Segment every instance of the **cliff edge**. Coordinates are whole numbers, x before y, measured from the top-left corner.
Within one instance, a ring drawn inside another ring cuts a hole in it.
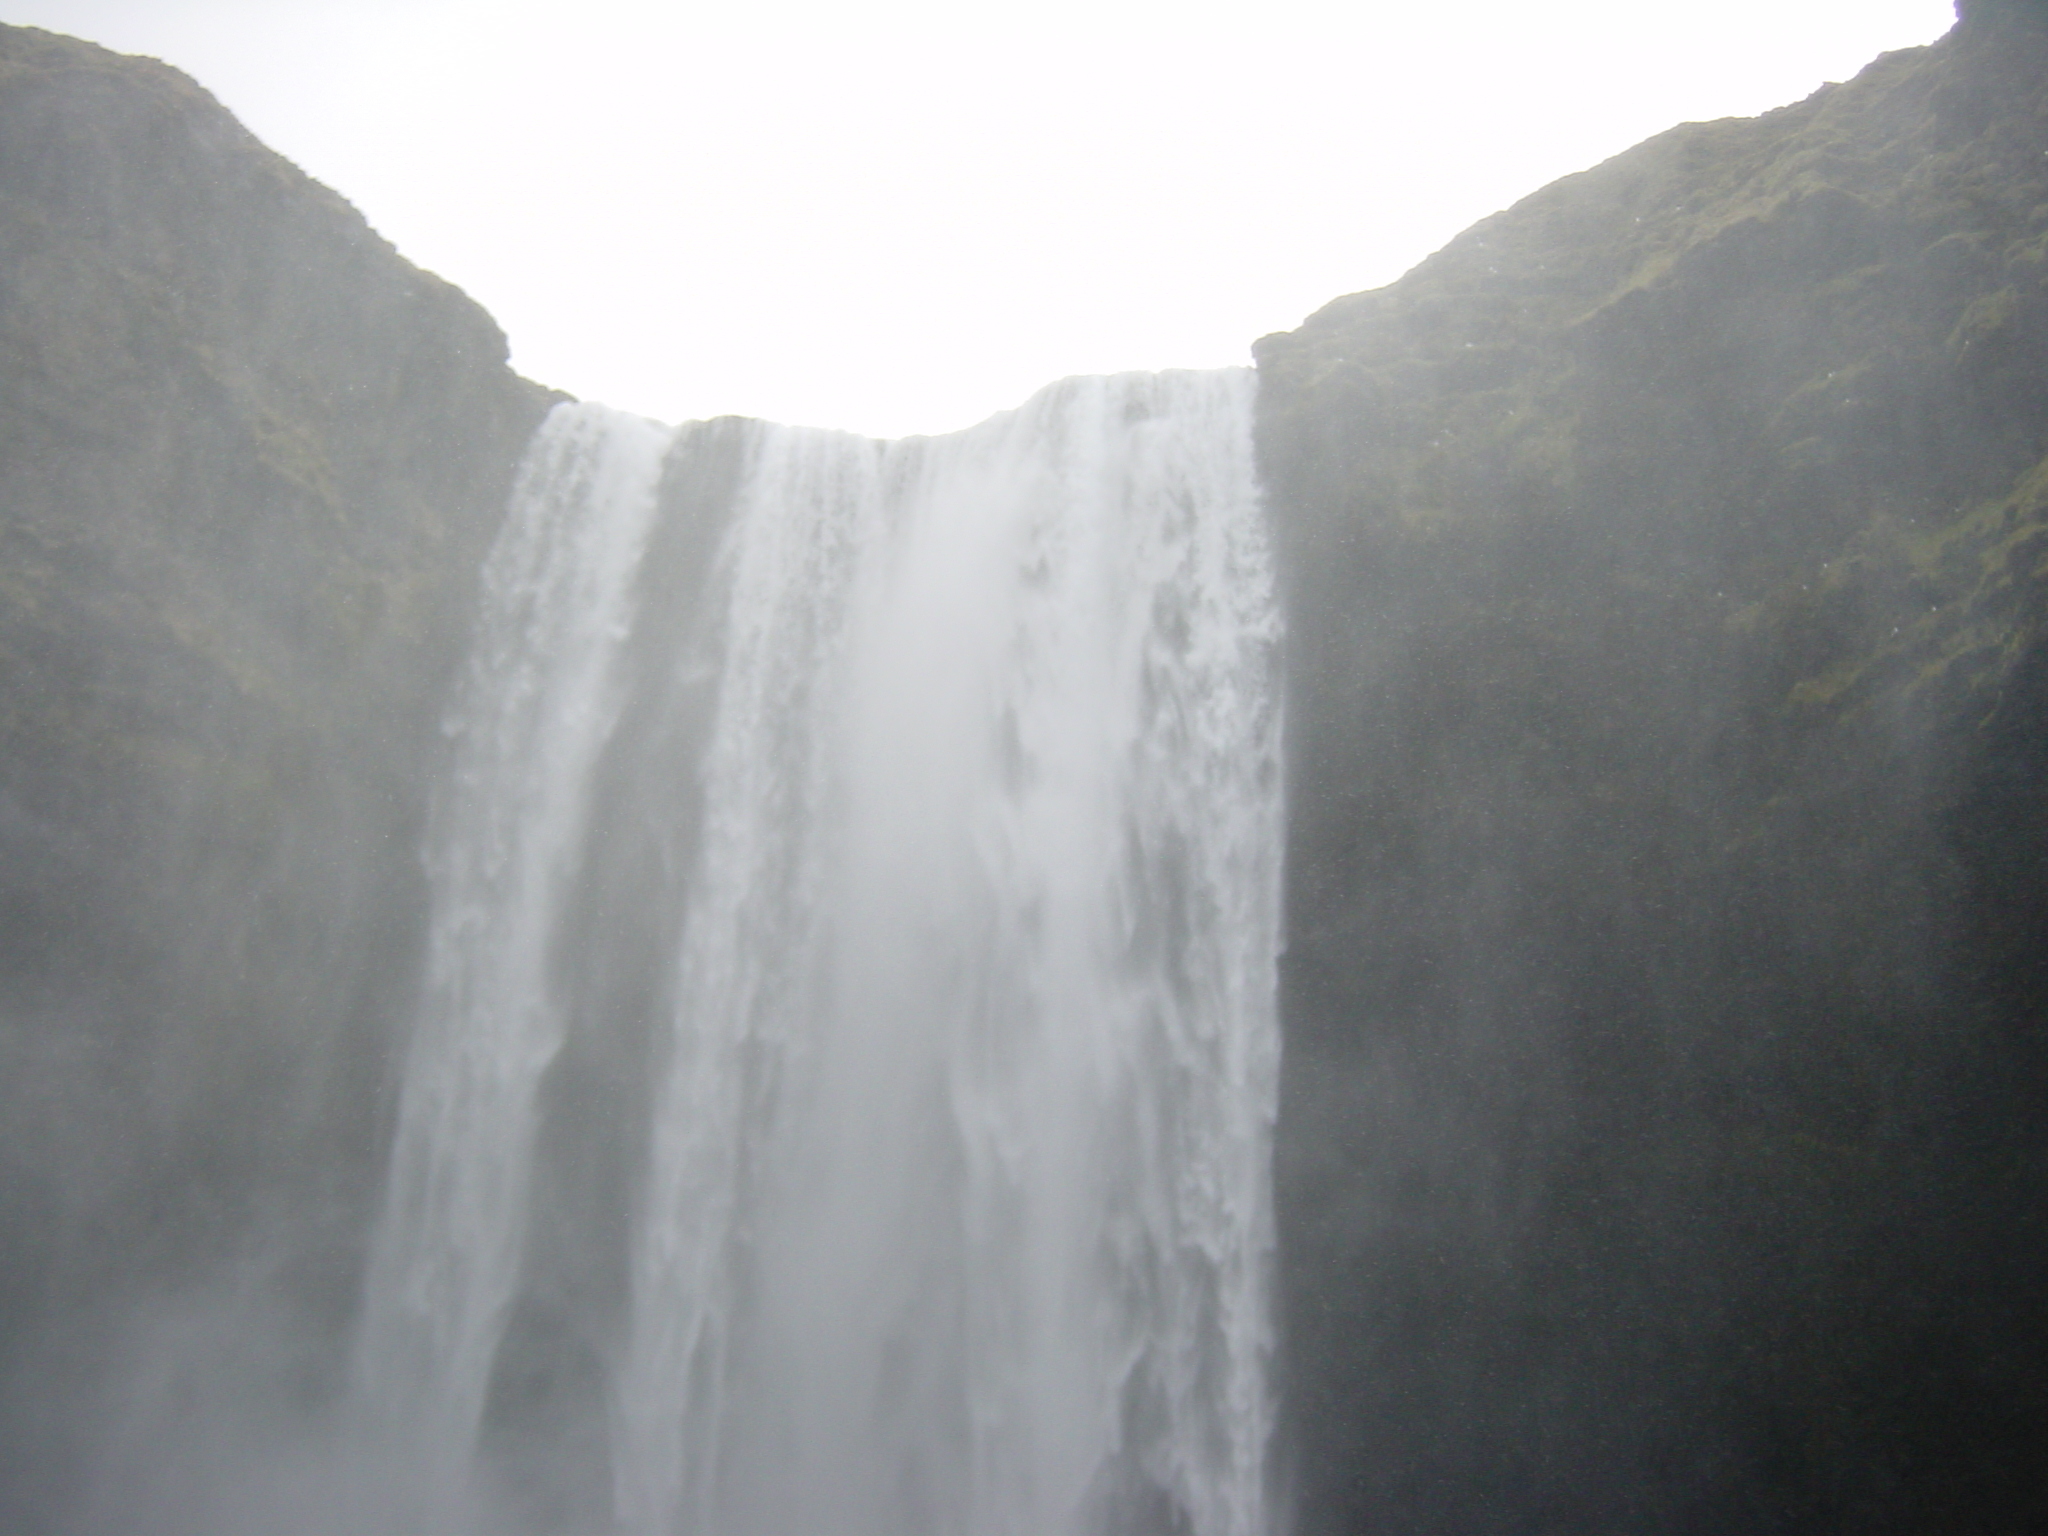
[[[443,684],[467,631],[471,587],[526,438],[553,396],[511,373],[498,327],[455,288],[406,264],[349,205],[257,142],[177,70],[31,29],[0,26],[0,1123],[0,1363],[21,1389],[8,1395],[5,1525],[30,1530],[41,1489],[65,1480],[64,1451],[44,1435],[91,1373],[107,1306],[230,1260],[259,1219],[291,1223],[302,1255],[351,1245],[380,1152],[384,1031],[416,968],[423,884],[416,848]],[[322,1264],[273,1277],[284,1301],[331,1321],[353,1303]]]
[[[1303,1536],[1335,1531],[2022,1530],[2048,1517],[2037,1448],[2048,1433],[2048,1314],[2034,1260],[2048,1187],[2048,880],[2048,20],[2034,4],[1981,3],[1951,35],[1763,117],[1681,126],[1479,224],[1391,287],[1342,299],[1260,347],[1261,441],[1289,608],[1290,829],[1279,1172],[1293,1454]]]

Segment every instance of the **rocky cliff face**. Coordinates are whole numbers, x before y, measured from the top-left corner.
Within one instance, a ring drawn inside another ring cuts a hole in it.
[[[2048,640],[2048,27],[2035,0],[1974,0],[1957,35],[1763,119],[1681,127],[1482,224],[1392,288],[1342,300],[1261,349],[1263,455],[1286,567],[1291,677],[1286,1083],[1279,1151],[1291,1478],[1302,1532],[2000,1531],[2048,1520],[2040,1214],[2048,1197]],[[231,1295],[231,1330],[275,1315],[291,1391],[318,1398],[352,1305],[361,1232],[385,1137],[387,1032],[414,988],[423,894],[416,852],[441,700],[517,454],[550,397],[509,373],[496,327],[456,291],[401,262],[346,205],[261,148],[181,75],[37,32],[0,26],[0,1255],[0,1526],[78,1524],[86,1441],[184,1401],[178,1339],[224,1353],[200,1297]],[[107,1354],[156,1362],[114,1402],[90,1396]],[[561,1091],[620,1066],[568,1056]],[[605,1179],[570,1207],[603,1219]]]
[[[1343,299],[1260,347],[1264,465],[1283,547],[1290,620],[1290,867],[1280,1171],[1293,1447],[1303,1531],[2018,1530],[2048,1517],[2040,1217],[2048,1191],[2048,949],[2048,717],[2048,21],[2033,4],[1983,4],[1949,37],[1763,118],[1680,127],[1477,226],[1391,288]]]
[[[349,206],[254,141],[209,96],[171,69],[28,29],[0,27],[0,1125],[0,1366],[11,1380],[0,1463],[0,1524],[26,1531],[75,1446],[52,1435],[133,1291],[160,1296],[259,1249],[267,1269],[244,1278],[320,1336],[351,1304],[347,1262],[381,1146],[383,1034],[416,964],[422,881],[416,848],[443,680],[466,632],[470,586],[525,440],[551,397],[509,372],[502,334],[463,294],[404,263]]]

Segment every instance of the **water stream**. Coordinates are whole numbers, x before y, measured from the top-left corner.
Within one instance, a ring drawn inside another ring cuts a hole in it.
[[[890,443],[751,422],[667,433],[591,406],[559,407],[537,439],[488,575],[479,646],[457,714],[453,777],[433,836],[433,964],[404,1081],[389,1193],[368,1282],[354,1402],[407,1466],[422,1530],[481,1519],[476,1465],[520,1297],[546,1290],[530,1231],[562,1228],[534,1163],[549,1135],[547,1079],[603,1010],[579,998],[625,928],[660,934],[658,974],[635,1011],[644,1071],[614,1073],[612,1115],[636,1140],[612,1286],[577,1291],[552,1314],[601,1367],[605,1507],[550,1518],[650,1536],[1259,1536],[1268,1529],[1275,987],[1279,887],[1277,621],[1251,448],[1252,375],[1236,371],[1070,380],[963,434]],[[709,518],[695,624],[680,626],[643,550],[712,449],[738,455]],[[578,907],[626,848],[685,849],[669,907],[648,900],[615,925]],[[627,748],[646,678],[665,671],[703,694],[697,726]]]

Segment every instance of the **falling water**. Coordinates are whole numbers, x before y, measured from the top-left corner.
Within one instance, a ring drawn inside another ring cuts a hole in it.
[[[528,1207],[536,1086],[562,1039],[563,1017],[546,962],[582,833],[591,770],[617,711],[616,655],[630,623],[631,581],[650,527],[667,429],[594,405],[563,405],[552,412],[526,455],[503,530],[483,573],[482,619],[458,708],[450,720],[454,761],[427,850],[434,902],[426,981],[401,1094],[384,1210],[373,1244],[356,1360],[356,1406],[371,1430],[389,1431],[421,1523],[448,1526],[467,1488],[468,1467],[501,1330],[517,1284]]]
[[[1255,1536],[1265,1530],[1271,1234],[1269,1147],[1277,1082],[1278,800],[1275,611],[1250,445],[1251,375],[1233,372],[1070,380],[969,432],[893,443],[749,423],[703,601],[718,633],[715,699],[691,752],[660,770],[696,819],[650,1042],[646,1137],[616,1314],[585,1320],[609,1366],[613,1521],[640,1536]],[[614,677],[663,446],[643,422],[558,411],[536,446],[493,568],[451,803],[437,833],[434,974],[409,1072],[360,1355],[368,1402],[448,1469],[473,1455],[496,1343],[520,1285],[539,1080],[563,1035],[555,968],[571,865],[598,856],[582,811],[620,696]]]

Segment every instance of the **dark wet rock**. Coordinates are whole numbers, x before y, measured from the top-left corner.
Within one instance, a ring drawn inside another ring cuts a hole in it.
[[[239,1252],[259,1223],[292,1228],[263,1283],[330,1332],[353,1304],[352,1254],[378,1155],[386,1031],[416,965],[423,887],[416,846],[444,679],[464,638],[473,576],[497,522],[516,457],[551,396],[508,370],[504,338],[487,315],[450,285],[405,263],[347,204],[256,142],[209,96],[173,69],[30,29],[0,27],[0,1124],[0,1368],[37,1386],[0,1434],[0,1526],[32,1530],[33,1489],[61,1456],[43,1434],[90,1371],[97,1332],[127,1293],[171,1289]]]
[[[1965,0],[1960,31],[1765,118],[1683,126],[1482,223],[1392,288],[1342,299],[1261,349],[1262,439],[1289,604],[1290,868],[1280,1200],[1288,1344],[1284,1460],[1303,1532],[2024,1531],[2047,1521],[2048,1335],[2040,1279],[2048,1172],[2048,40],[2038,0]],[[425,890],[416,851],[441,702],[516,456],[550,396],[510,373],[496,326],[456,290],[405,263],[343,202],[265,150],[179,73],[26,29],[0,28],[0,1290],[0,1527],[44,1531],[91,1481],[82,1430],[120,1432],[90,1394],[105,1351],[164,1362],[147,1389],[178,1418],[178,1337],[219,1356],[264,1317],[252,1402],[331,1394],[386,1128],[390,1036],[417,974]],[[518,1522],[572,1524],[603,1504],[603,1446],[562,1429],[595,1424],[602,1363],[563,1317],[623,1283],[588,1257],[625,1208],[630,1124],[541,1150],[570,1217],[535,1234],[535,1276],[494,1384],[485,1445]],[[634,961],[603,982],[626,1005],[659,982],[657,928],[619,890],[582,893],[590,923],[626,923]],[[565,1054],[551,1096],[634,1073],[643,1042],[597,1038]],[[1172,1525],[1171,1503],[1136,1472],[1103,1497],[1132,1526]],[[680,692],[621,743],[622,762],[700,723]],[[655,559],[683,585],[704,559],[679,515]],[[631,797],[607,794],[595,837],[638,838]],[[203,1278],[229,1321],[166,1301]],[[172,1345],[134,1346],[150,1307],[173,1316]]]
[[[1290,864],[1280,1165],[1291,1447],[1304,1532],[2023,1530],[2048,1515],[2048,1316],[2037,1262],[2048,1183],[2048,791],[2048,459],[2048,30],[1987,2],[1954,35],[1759,119],[1684,125],[1481,223],[1390,288],[1342,299],[1261,347],[1262,451],[1282,547],[1290,626]]]

